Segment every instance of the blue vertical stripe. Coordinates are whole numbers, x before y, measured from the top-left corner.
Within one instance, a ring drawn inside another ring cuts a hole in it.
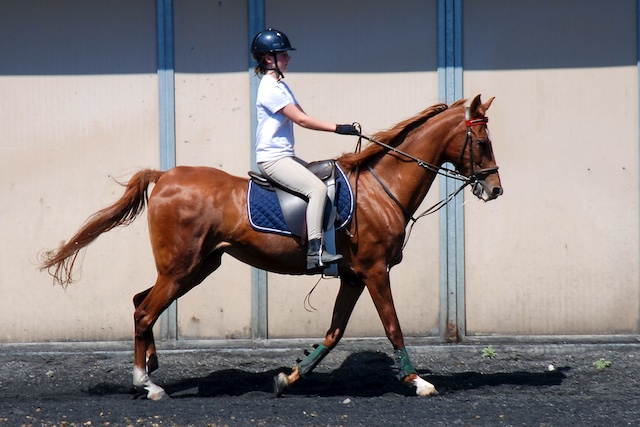
[[[250,148],[251,158],[251,170],[257,170],[254,146],[257,124],[256,110],[255,106],[259,79],[254,75],[253,70],[255,63],[251,57],[250,53],[250,44],[255,34],[264,29],[265,21],[265,7],[264,0],[248,0],[248,40],[247,51],[249,68],[250,88],[250,104],[251,144]],[[252,339],[264,339],[268,338],[267,289],[268,277],[266,271],[252,267],[252,295],[251,318],[251,333]]]
[[[157,38],[159,94],[159,120],[160,130],[159,134],[160,152],[160,169],[166,170],[176,166],[175,116],[175,96],[174,63],[173,22],[173,0],[157,0]]]
[[[253,74],[253,70],[256,64],[250,54],[248,54],[248,63],[250,79],[250,107],[251,145],[250,149],[251,157],[251,164],[250,166],[252,170],[257,170],[256,163],[254,145],[255,147],[255,137],[257,125],[257,119],[255,106],[258,86],[259,82],[259,78]],[[247,52],[250,52],[250,45],[254,36],[264,29],[265,21],[265,9],[264,0],[248,0],[248,39]]]
[[[459,339],[465,334],[464,281],[464,212],[463,208],[464,194],[460,193],[447,205],[441,210],[440,219],[440,288],[441,292],[440,305],[440,321],[441,335],[446,339]],[[441,101],[450,104],[463,97],[462,34],[462,0],[438,0],[438,63],[439,97]],[[443,198],[457,189],[458,183],[455,179],[439,177],[440,197]]]
[[[636,0],[636,59],[637,63],[638,85],[638,99],[640,104],[640,4],[640,0]],[[638,129],[639,133],[638,138],[638,144],[640,147],[640,106],[639,104]],[[640,330],[640,320],[638,320],[637,329]],[[638,161],[640,164],[640,157]]]
[[[157,44],[157,70],[159,85],[159,138],[160,170],[166,170],[176,166],[175,110],[174,52],[173,34],[173,0],[156,0]],[[177,313],[177,301],[174,301],[163,313],[159,319],[160,335],[161,340],[178,340]]]

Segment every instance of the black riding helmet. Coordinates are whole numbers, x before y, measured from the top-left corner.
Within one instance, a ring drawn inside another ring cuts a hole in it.
[[[254,38],[251,44],[251,54],[253,59],[258,62],[259,66],[264,66],[261,63],[261,59],[270,54],[274,56],[274,61],[276,53],[285,52],[296,49],[292,47],[287,36],[283,33],[272,28],[269,28],[258,33]],[[276,71],[281,77],[285,77],[279,69],[276,64]]]
[[[287,36],[283,33],[272,28],[269,28],[258,33],[254,38],[251,45],[251,52],[253,59],[257,61],[261,57],[267,54],[273,54],[279,52],[285,52],[291,50],[297,50],[292,47]]]

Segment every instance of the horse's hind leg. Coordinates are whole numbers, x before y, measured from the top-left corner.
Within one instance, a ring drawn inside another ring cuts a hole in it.
[[[311,374],[315,368],[338,343],[343,336],[348,322],[357,301],[361,295],[364,289],[364,285],[358,281],[354,283],[342,278],[338,295],[335,302],[331,325],[322,344],[315,346],[314,351],[310,353],[306,352],[306,357],[293,367],[292,373],[288,375],[281,373],[274,377],[274,394],[278,397],[283,393],[285,389],[290,387],[301,379]]]
[[[135,310],[134,319],[135,330],[134,337],[134,353],[133,386],[147,390],[147,399],[158,400],[166,396],[166,392],[151,380],[147,371],[146,362],[149,346],[149,336],[153,340],[152,328],[162,312],[174,301],[202,282],[208,275],[220,266],[222,253],[213,253],[204,261],[194,268],[192,272],[179,280],[159,274],[155,285],[149,291],[142,292],[141,296],[146,294]],[[153,350],[155,355],[155,344]]]
[[[146,369],[149,374],[153,372],[159,368],[158,359],[156,350],[154,337],[152,328],[148,328],[143,339],[146,345],[145,355],[146,353]],[[148,289],[142,292],[135,295],[133,299],[134,307],[137,309],[150,292],[152,288],[148,288]]]
[[[149,339],[152,338],[152,328],[160,315],[177,297],[180,287],[178,283],[171,281],[159,276],[155,284],[139,304],[134,313],[134,323],[135,327],[134,340],[134,360],[133,383],[134,387],[146,389],[148,399],[159,400],[166,396],[165,390],[153,383],[149,377],[147,370],[147,352],[149,349]]]

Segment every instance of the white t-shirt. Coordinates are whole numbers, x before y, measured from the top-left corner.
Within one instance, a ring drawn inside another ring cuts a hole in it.
[[[279,81],[269,75],[263,75],[258,89],[256,105],[257,111],[256,152],[256,163],[271,161],[287,156],[294,156],[294,143],[293,122],[285,117],[281,110],[290,103],[298,104],[290,89],[283,81]]]

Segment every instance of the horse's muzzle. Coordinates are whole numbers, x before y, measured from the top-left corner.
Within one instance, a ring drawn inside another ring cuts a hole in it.
[[[480,199],[486,202],[495,199],[503,194],[503,188],[499,185],[491,185],[488,181],[484,180],[480,180],[473,184],[472,190],[474,195]]]

